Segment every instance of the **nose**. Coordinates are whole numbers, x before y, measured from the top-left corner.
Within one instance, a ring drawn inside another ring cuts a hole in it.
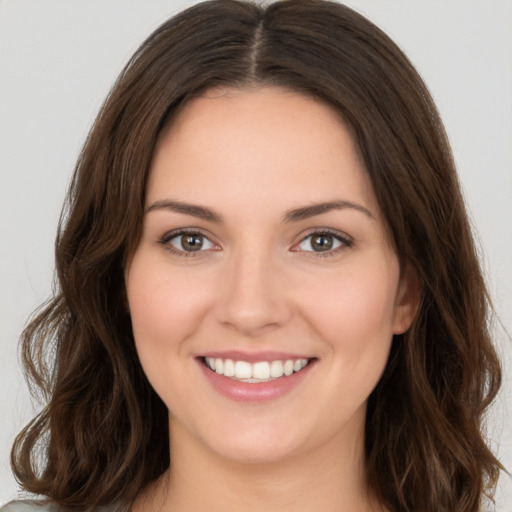
[[[284,275],[278,264],[265,252],[241,251],[231,257],[221,284],[217,301],[217,317],[219,322],[229,328],[237,330],[241,334],[248,337],[254,337],[284,325],[291,317],[291,305],[287,299],[285,290]]]

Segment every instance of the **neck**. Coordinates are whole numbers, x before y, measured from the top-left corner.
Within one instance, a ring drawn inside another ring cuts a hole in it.
[[[227,460],[207,449],[191,436],[182,426],[171,421],[171,468],[152,487],[143,492],[133,507],[133,511],[143,510],[155,512],[183,512],[193,510],[207,510],[211,512],[252,511],[307,512],[314,510],[327,510],[335,512],[375,512],[383,510],[369,495],[366,488],[363,459],[363,436],[343,436],[309,452],[291,457],[285,461],[260,463],[246,463]]]

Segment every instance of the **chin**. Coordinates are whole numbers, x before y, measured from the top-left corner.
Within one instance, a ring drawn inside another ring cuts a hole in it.
[[[242,464],[273,464],[285,461],[297,455],[305,447],[308,436],[300,432],[295,432],[281,420],[281,426],[277,426],[272,422],[265,424],[261,421],[256,421],[249,425],[245,422],[236,425],[232,423],[228,426],[210,425],[210,428],[202,433],[198,432],[196,439],[212,453],[224,460]]]
[[[273,440],[263,436],[254,435],[254,439],[246,440],[237,440],[230,439],[228,443],[223,443],[216,446],[212,447],[218,456],[235,463],[251,465],[265,465],[282,463],[293,458],[299,453],[298,447],[288,442],[285,444],[281,441],[277,439],[275,434]]]

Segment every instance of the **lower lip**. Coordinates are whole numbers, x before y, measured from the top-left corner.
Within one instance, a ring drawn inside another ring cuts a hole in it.
[[[237,381],[216,373],[204,365],[201,359],[197,359],[203,373],[211,385],[217,392],[231,400],[246,403],[263,403],[277,399],[285,395],[290,392],[300,384],[308,374],[316,361],[310,361],[308,365],[298,372],[296,372],[289,376],[284,376],[268,382],[256,383],[249,383]]]

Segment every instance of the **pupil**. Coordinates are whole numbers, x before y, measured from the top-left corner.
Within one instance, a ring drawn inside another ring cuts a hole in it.
[[[331,249],[333,245],[333,237],[329,235],[318,235],[312,238],[311,244],[314,250],[319,251],[327,251]]]
[[[197,251],[201,249],[203,244],[203,235],[185,235],[182,239],[182,246],[184,250],[189,251]]]

